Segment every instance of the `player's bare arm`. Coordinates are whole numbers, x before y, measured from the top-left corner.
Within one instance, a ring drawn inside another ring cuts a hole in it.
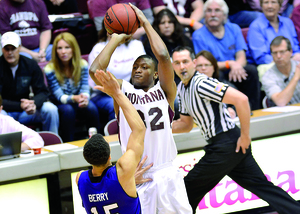
[[[134,175],[137,167],[141,159],[143,153],[144,145],[144,138],[146,129],[144,124],[136,110],[127,97],[123,94],[117,81],[109,71],[106,72],[97,70],[95,75],[101,84],[101,86],[95,86],[95,88],[100,90],[105,93],[111,96],[118,104],[121,108],[130,127],[132,131],[129,137],[127,148],[126,152],[123,155],[116,163],[119,181],[121,185],[127,194],[134,197],[136,196],[136,192]]]
[[[107,68],[110,61],[111,57],[117,46],[127,41],[131,38],[131,35],[121,34],[115,34],[115,33],[111,35],[111,39],[105,47],[99,54],[95,59],[91,65],[89,71],[90,76],[97,85],[102,85],[99,81],[95,76],[96,70],[101,70],[106,71]],[[118,114],[118,105],[115,101],[114,104],[114,109],[116,114]],[[122,79],[118,79],[118,81],[121,88],[122,83]]]
[[[194,124],[193,119],[191,116],[188,116],[180,114],[180,118],[174,121],[173,120],[172,127],[172,132],[175,133],[181,133],[190,132],[192,129]]]
[[[236,151],[237,153],[241,149],[244,154],[246,153],[246,149],[248,149],[251,142],[250,133],[250,108],[248,98],[247,96],[235,89],[229,86],[223,98],[223,102],[225,103],[234,105],[236,109],[240,121],[241,135],[237,143]]]
[[[89,73],[94,82],[98,85],[100,85],[100,83],[94,75],[96,72],[96,70],[101,70],[106,71],[112,55],[115,50],[118,46],[119,45],[127,41],[131,38],[131,35],[121,34],[115,34],[115,33],[111,35],[111,38],[107,45],[104,48],[95,59],[91,65],[89,71]]]
[[[135,11],[140,22],[140,25],[144,28],[150,43],[151,47],[152,50],[155,56],[158,61],[158,70],[159,80],[162,88],[166,94],[169,103],[173,110],[174,108],[174,102],[176,95],[176,85],[174,81],[174,73],[169,54],[167,49],[164,43],[161,38],[153,28],[152,26],[141,11],[136,7],[134,5],[130,4],[130,5]]]

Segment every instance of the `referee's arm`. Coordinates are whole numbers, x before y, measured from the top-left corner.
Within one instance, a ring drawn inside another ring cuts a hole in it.
[[[240,148],[244,154],[246,153],[246,149],[248,149],[251,142],[250,133],[250,108],[249,104],[248,97],[239,91],[233,88],[229,87],[228,87],[222,102],[234,105],[235,107],[239,118],[241,131],[241,135],[237,143],[236,153],[240,151]]]

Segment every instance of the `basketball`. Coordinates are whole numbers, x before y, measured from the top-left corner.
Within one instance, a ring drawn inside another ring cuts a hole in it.
[[[132,9],[130,5],[126,4],[119,3],[112,6],[108,9],[105,15],[104,20],[104,24],[106,29],[109,34],[117,33],[118,34],[124,33],[128,35],[132,34],[136,31],[139,26],[139,21],[134,10]]]

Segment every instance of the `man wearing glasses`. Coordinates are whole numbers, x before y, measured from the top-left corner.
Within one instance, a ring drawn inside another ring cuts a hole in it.
[[[248,97],[252,110],[259,109],[260,107],[260,86],[256,66],[247,64],[245,51],[248,49],[240,28],[237,24],[227,22],[229,8],[224,0],[207,0],[204,5],[204,9],[205,25],[201,28],[195,31],[192,36],[192,40],[194,45],[194,49],[196,54],[201,51],[204,50],[211,52],[218,62],[218,66],[220,70],[220,81],[228,80],[233,83],[236,87]]]
[[[275,63],[262,77],[261,81],[265,92],[268,98],[272,101],[278,106],[284,106],[290,104],[300,103],[300,65],[298,61],[291,59],[293,52],[290,40],[283,36],[277,36],[271,41],[270,48],[271,54]]]

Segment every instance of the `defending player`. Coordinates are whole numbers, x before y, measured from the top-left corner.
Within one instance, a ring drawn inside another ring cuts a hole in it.
[[[126,95],[138,112],[146,124],[145,147],[143,156],[148,156],[146,164],[153,163],[153,167],[145,173],[144,177],[151,177],[153,181],[139,185],[137,188],[141,203],[143,214],[164,213],[188,214],[192,213],[187,197],[182,175],[177,167],[173,166],[172,162],[177,155],[177,151],[171,129],[171,124],[174,114],[174,102],[176,94],[176,85],[174,81],[174,74],[168,51],[164,43],[140,10],[131,5],[135,11],[142,27],[144,28],[151,45],[152,50],[158,61],[158,66],[155,60],[146,55],[139,56],[134,63],[130,82],[119,80],[122,92]],[[98,69],[105,70],[109,63],[110,58],[116,47],[126,39],[126,35],[122,34],[113,34],[110,41],[107,45],[94,61],[90,68],[90,75],[98,85],[99,83],[93,74]],[[129,136],[131,131],[124,117],[124,112],[115,104],[115,111],[119,118],[120,136],[120,140],[122,152],[125,152]],[[155,83],[159,75],[159,82]]]
[[[98,71],[97,76],[103,86],[96,86],[96,88],[112,96],[121,108],[128,123],[132,131],[129,137],[126,152],[122,155],[113,167],[111,163],[110,150],[109,144],[105,140],[102,135],[98,134],[92,136],[84,146],[83,153],[85,160],[93,166],[92,170],[82,171],[77,174],[76,180],[83,203],[87,213],[90,214],[92,213],[103,214],[111,213],[110,210],[114,213],[135,214],[141,214],[141,208],[139,200],[137,195],[134,174],[142,155],[144,146],[145,125],[132,105],[122,92],[116,79],[108,72]]]

